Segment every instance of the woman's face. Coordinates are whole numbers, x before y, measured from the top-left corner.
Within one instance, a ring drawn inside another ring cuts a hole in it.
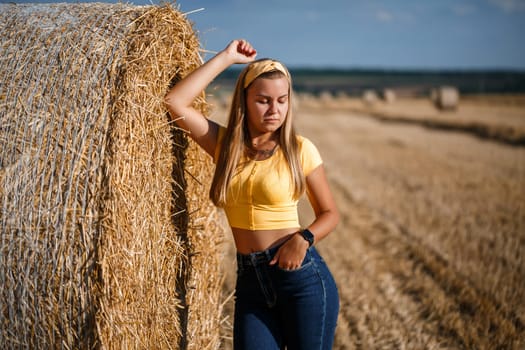
[[[246,103],[248,127],[252,138],[263,134],[271,133],[279,129],[284,122],[288,113],[289,103],[289,81],[284,77],[275,79],[263,78],[257,78],[248,88],[246,92]]]

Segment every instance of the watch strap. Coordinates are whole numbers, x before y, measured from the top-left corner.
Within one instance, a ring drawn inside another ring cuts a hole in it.
[[[305,229],[298,232],[308,243],[310,248],[314,243],[314,236],[313,234],[310,230],[306,229]]]

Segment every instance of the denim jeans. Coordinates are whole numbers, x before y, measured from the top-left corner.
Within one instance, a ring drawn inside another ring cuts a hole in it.
[[[298,349],[327,350],[332,348],[339,307],[338,291],[333,278],[325,263],[313,246],[309,248],[301,267],[295,270],[282,270],[276,265],[270,266],[269,263],[278,248],[246,255],[237,254],[237,278],[234,323],[234,349],[239,350],[245,349],[254,350],[281,349],[294,350]]]

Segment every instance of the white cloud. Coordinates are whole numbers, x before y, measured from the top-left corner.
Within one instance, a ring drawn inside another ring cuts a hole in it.
[[[460,16],[465,16],[470,15],[476,12],[477,8],[475,6],[464,4],[457,4],[452,6],[452,12],[457,15]]]
[[[376,12],[376,19],[377,19],[382,22],[389,22],[393,20],[394,18],[393,14],[385,10],[378,10],[380,11]]]
[[[305,15],[307,21],[312,22],[318,22],[320,18],[320,13],[316,11],[307,11]]]
[[[504,11],[508,13],[515,12],[525,11],[525,0],[490,0],[488,1],[498,7]]]

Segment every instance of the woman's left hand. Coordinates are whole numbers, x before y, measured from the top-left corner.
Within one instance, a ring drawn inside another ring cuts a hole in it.
[[[301,266],[304,259],[306,255],[306,252],[309,246],[308,242],[300,235],[296,233],[285,242],[279,249],[269,264],[272,265],[278,264],[281,269],[288,270],[292,270],[297,269]]]

